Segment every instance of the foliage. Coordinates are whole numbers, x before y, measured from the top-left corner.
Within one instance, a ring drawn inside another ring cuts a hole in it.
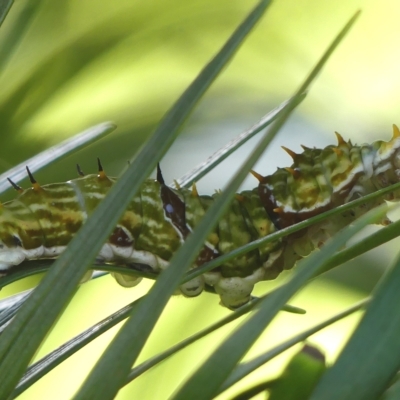
[[[279,398],[279,379],[308,396],[316,382],[316,388],[310,398],[375,398],[386,390],[399,367],[397,357],[399,318],[396,311],[399,261],[395,262],[368,299],[275,345],[267,346],[264,331],[269,323],[278,324],[277,314],[293,296],[317,274],[394,237],[397,231],[390,225],[360,243],[338,252],[345,243],[366,225],[379,219],[387,210],[378,209],[362,218],[335,238],[319,252],[314,253],[282,284],[278,281],[275,289],[263,287],[261,299],[232,313],[222,309],[217,311],[219,317],[211,316],[209,310],[216,307],[215,297],[210,295],[181,316],[176,299],[169,300],[212,225],[224,209],[250,168],[284,123],[330,55],[355,20],[355,16],[340,34],[271,126],[259,145],[224,190],[223,194],[196,231],[173,259],[170,266],[144,296],[146,288],[123,294],[107,286],[105,305],[83,297],[91,297],[92,283],[83,285],[75,299],[80,308],[71,315],[72,320],[82,319],[89,328],[29,372],[15,392],[15,386],[51,328],[71,299],[77,285],[130,198],[176,138],[179,129],[201,97],[234,54],[270,3],[263,0],[252,9],[233,3],[230,14],[223,12],[229,3],[219,6],[228,23],[224,24],[216,17],[198,23],[214,26],[213,35],[229,36],[227,32],[239,26],[224,46],[204,41],[211,54],[222,48],[191,83],[193,73],[184,74],[171,92],[159,92],[159,103],[149,100],[149,83],[157,88],[154,65],[161,48],[156,55],[147,54],[148,60],[135,60],[149,75],[142,87],[119,92],[122,101],[109,91],[105,95],[116,102],[106,102],[93,81],[85,82],[96,66],[118,60],[119,51],[126,46],[133,47],[135,56],[147,53],[136,37],[142,32],[155,36],[145,21],[154,17],[152,7],[143,5],[140,18],[111,6],[107,7],[108,18],[94,12],[92,21],[76,19],[75,26],[60,41],[56,32],[48,41],[49,53],[37,46],[50,29],[68,23],[68,14],[76,12],[83,5],[65,2],[63,19],[35,31],[32,27],[47,13],[60,16],[49,2],[15,3],[2,28],[1,46],[4,89],[0,114],[5,135],[2,150],[4,166],[15,161],[5,157],[15,148],[21,148],[17,158],[21,161],[47,145],[38,137],[40,130],[59,131],[56,141],[86,124],[98,123],[97,116],[107,113],[107,119],[114,118],[120,128],[114,152],[118,160],[109,168],[117,170],[125,163],[124,158],[134,157],[126,172],[62,256],[54,264],[13,320],[8,320],[15,311],[8,307],[0,315],[3,328],[0,340],[0,399],[12,398],[30,386],[35,380],[79,349],[85,354],[94,338],[105,332],[101,339],[106,343],[111,338],[109,329],[128,317],[92,371],[78,369],[70,384],[77,398],[112,399],[124,385],[146,372],[149,378],[136,386],[143,398],[154,396],[154,381],[161,396],[179,399],[225,397],[242,391],[233,386],[263,364],[327,326],[367,305],[367,312],[340,356],[320,379],[321,369],[307,353],[304,361],[309,368],[293,368],[299,358],[295,356],[281,377],[271,386],[271,378],[257,375],[258,384],[245,380],[244,387],[251,387],[250,394],[270,388],[273,398]],[[180,40],[164,49],[177,55],[172,61],[179,65],[180,48],[190,52],[188,44],[201,38],[194,33],[190,38],[175,32],[171,23],[156,33],[176,35]],[[171,369],[179,370],[171,385],[164,385],[171,378],[163,376],[165,370],[146,371],[172,355],[178,360]],[[145,139],[138,132],[149,132],[179,89],[185,92],[165,115],[144,147],[135,153]],[[122,88],[126,76],[117,61],[118,69],[103,69],[97,79],[117,80]],[[193,28],[183,6],[175,14],[165,1],[156,16],[166,13],[187,19],[187,32]],[[143,111],[142,121],[133,128],[131,112],[123,100],[134,97],[135,112]],[[30,44],[35,57],[28,69],[18,50]],[[174,347],[166,334],[168,325],[185,339]],[[63,114],[79,116],[66,128],[55,123]],[[100,306],[107,317],[100,323],[89,314]],[[88,108],[87,98],[99,100],[90,104],[90,116],[86,119],[76,110]],[[256,356],[249,350],[257,340],[262,343],[263,353]],[[133,398],[129,389],[136,381],[119,391],[118,398]],[[119,311],[115,310],[134,296],[140,299]],[[110,142],[103,138],[102,153],[109,154]],[[74,86],[83,86],[78,96],[67,93]],[[219,100],[223,92],[219,86],[217,94],[210,89],[213,100]],[[203,54],[191,54],[204,64],[207,60]],[[74,99],[67,107],[60,104],[70,95]],[[21,398],[34,398],[31,387]],[[48,177],[65,167],[61,161]],[[77,58],[72,53],[78,48],[86,49]],[[82,304],[89,302],[87,314],[81,313]],[[173,313],[162,313],[168,301]],[[70,324],[64,315],[56,324]],[[289,315],[290,323],[298,319],[302,315]],[[54,396],[62,398],[54,382]],[[200,118],[204,112],[201,107],[194,118]],[[90,154],[101,148],[95,145],[90,148]],[[115,295],[120,297],[119,303],[110,301]],[[313,387],[302,391],[304,382]],[[187,353],[187,347],[194,348],[195,353]],[[25,139],[31,146],[20,146]],[[8,8],[8,2],[3,1],[3,10]],[[300,314],[300,309],[285,307]],[[95,91],[94,97],[88,97],[88,93]],[[126,36],[133,25],[133,34]],[[158,334],[162,342],[153,339]],[[240,23],[247,11],[249,16]],[[208,327],[203,330],[199,321]],[[72,163],[71,156],[64,163]]]

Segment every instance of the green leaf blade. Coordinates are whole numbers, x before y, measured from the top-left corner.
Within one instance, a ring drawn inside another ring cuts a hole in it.
[[[319,252],[312,253],[295,271],[291,280],[286,284],[271,293],[260,305],[260,310],[230,336],[205,362],[198,370],[183,386],[172,399],[176,400],[192,399],[203,400],[211,398],[217,394],[220,387],[228,377],[231,372],[276,314],[289,299],[295,293],[323,266],[327,259],[351,237],[366,225],[372,223],[383,216],[386,212],[386,206],[366,214],[353,225],[339,233]]]
[[[14,388],[40,343],[62,310],[69,301],[77,285],[86,271],[86,266],[92,262],[130,200],[140,188],[142,183],[152,171],[157,161],[162,157],[174,140],[180,126],[188,116],[195,105],[235,52],[269,3],[269,1],[263,1],[250,16],[247,22],[236,31],[219,53],[203,70],[166,115],[144,148],[131,164],[126,172],[111,189],[104,201],[100,204],[51,269],[9,326],[4,331],[0,345],[0,375],[3,379],[0,389],[0,397],[7,397]],[[122,385],[128,374],[133,361],[126,363],[126,375],[119,375],[119,382],[114,387]],[[148,335],[143,328],[141,345],[138,341],[137,353],[140,350]],[[160,309],[155,308],[150,315],[155,316],[163,309],[160,302]],[[154,325],[155,321],[152,317],[147,327]],[[166,291],[165,304],[169,296]],[[101,390],[101,397],[107,393]]]
[[[238,365],[229,377],[224,383],[220,389],[220,393],[228,389],[255,370],[293,346],[305,340],[310,336],[350,315],[366,306],[371,299],[367,298],[366,299],[358,303],[328,319],[300,333],[278,345],[250,361]]]
[[[167,302],[179,283],[187,265],[194,259],[212,226],[209,221],[215,221],[223,212],[223,206],[228,204],[229,197],[233,192],[222,195],[211,208],[215,208],[213,213],[210,208],[209,218],[205,217],[197,229],[197,236],[191,235],[171,261],[169,267],[162,273],[149,293],[120,331],[95,367],[92,373],[85,382],[75,398],[80,399],[94,398],[99,399],[112,399],[124,384],[133,363],[139,354]],[[220,51],[185,92],[159,126],[158,130],[162,131],[171,129],[170,125],[181,123],[180,116],[183,108],[186,108],[196,100],[211,83],[226,63],[233,55],[270,3],[269,1],[261,1],[233,34]],[[111,364],[115,369],[113,375],[109,374]],[[157,141],[151,145],[158,147]],[[237,187],[241,183],[237,179]]]
[[[4,21],[14,2],[13,0],[4,0],[0,2],[0,27]]]
[[[311,400],[324,399],[376,399],[382,394],[388,384],[400,367],[400,334],[400,314],[396,305],[400,303],[400,257],[398,257],[391,269],[385,276],[373,295],[373,299],[358,327],[336,362],[323,377],[312,396]]]

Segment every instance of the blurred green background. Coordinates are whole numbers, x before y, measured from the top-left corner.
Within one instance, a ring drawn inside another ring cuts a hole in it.
[[[1,129],[0,172],[95,124],[108,120],[117,122],[118,130],[100,141],[36,174],[37,180],[42,184],[75,178],[75,162],[87,173],[95,172],[98,155],[109,175],[118,175],[143,144],[166,111],[223,43],[256,2],[239,0],[155,0],[147,1],[117,0],[113,2],[88,0],[16,1],[0,31],[0,123]],[[262,174],[272,173],[277,166],[288,166],[292,160],[278,147],[283,144],[298,152],[301,144],[319,147],[334,143],[334,130],[357,143],[390,138],[392,122],[400,124],[399,23],[400,6],[395,0],[334,2],[325,0],[282,0],[275,2],[223,74],[214,84],[183,128],[179,138],[161,162],[164,175],[169,182],[182,175],[292,94],[314,65],[335,35],[358,8],[363,10],[361,17],[334,55],[312,89],[256,168]],[[309,311],[306,316],[282,315],[259,341],[253,355],[361,298],[373,287],[398,245],[390,243],[313,283],[292,303]],[[145,292],[150,282],[131,290],[120,288],[108,277],[84,285],[43,347],[42,355]],[[205,294],[193,300],[174,298],[146,348],[143,358],[159,351],[230,312],[218,306],[216,296]],[[120,392],[118,399],[165,399],[232,328],[229,327],[165,363]],[[111,332],[88,346],[20,397],[24,399],[69,399],[112,336]],[[223,163],[198,184],[200,193],[209,193],[223,186],[254,144],[254,140]],[[311,338],[327,352],[328,361],[337,353],[356,319],[342,323]],[[285,361],[284,357],[251,377],[255,382],[269,374],[277,374]],[[32,285],[33,279],[12,285],[1,292],[3,297]],[[257,294],[265,293],[274,284],[267,283],[257,286]],[[14,194],[10,191],[2,195],[3,200],[12,198]],[[249,188],[256,184],[250,179],[243,184]]]

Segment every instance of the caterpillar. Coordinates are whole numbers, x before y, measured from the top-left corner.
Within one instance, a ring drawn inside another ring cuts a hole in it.
[[[277,169],[272,175],[263,176],[251,171],[260,183],[256,188],[238,193],[224,216],[210,234],[193,267],[197,266],[259,238],[392,184],[400,181],[400,130],[393,124],[393,135],[390,141],[376,141],[371,144],[354,145],[336,132],[338,144],[319,149],[302,146],[304,151],[299,154],[283,147],[293,160],[291,167]],[[106,175],[99,160],[98,174],[84,175],[78,166],[79,178],[66,182],[40,186],[27,168],[32,187],[25,190],[9,180],[19,194],[14,200],[4,203],[0,210],[0,271],[4,273],[25,260],[55,258],[61,253],[116,180]],[[107,263],[140,264],[157,273],[168,267],[169,260],[197,224],[218,194],[211,196],[199,195],[195,186],[190,190],[183,188],[173,189],[165,184],[161,171],[158,166],[156,180],[148,179],[131,202],[98,255],[98,260]],[[249,301],[254,286],[258,281],[274,279],[284,270],[291,269],[297,261],[322,245],[328,238],[362,214],[387,200],[400,199],[400,192],[395,192],[372,203],[365,204],[333,218],[321,222],[229,261],[217,268],[180,286],[180,292],[190,298],[199,295],[208,284],[219,294],[223,306],[235,308]],[[113,273],[116,282],[126,287],[136,286],[142,278]],[[386,224],[390,222],[386,217],[381,223]]]

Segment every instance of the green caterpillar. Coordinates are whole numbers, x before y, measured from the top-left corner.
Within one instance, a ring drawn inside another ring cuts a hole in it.
[[[229,209],[208,238],[193,268],[229,252],[254,240],[392,184],[400,181],[400,130],[394,125],[392,139],[358,146],[346,141],[337,133],[338,144],[319,149],[305,148],[301,155],[284,148],[293,159],[293,166],[279,169],[273,174],[265,177],[253,172],[259,183],[257,188],[237,194]],[[20,195],[0,208],[0,269],[3,273],[27,259],[52,259],[59,255],[114,183],[116,179],[106,176],[99,162],[99,174],[83,176],[66,182],[40,186],[28,171],[32,184],[30,189],[24,190],[10,181]],[[98,255],[98,260],[107,263],[141,264],[155,273],[167,268],[172,256],[198,223],[216,196],[199,195],[194,185],[193,190],[169,188],[164,181],[159,167],[156,180],[147,180],[134,198]],[[254,286],[257,282],[276,278],[282,270],[292,268],[297,261],[325,242],[328,238],[362,214],[385,200],[379,199],[336,217],[327,220],[229,261],[217,268],[182,285],[179,290],[187,297],[198,296],[207,284],[215,288],[225,306],[235,308],[249,301]],[[135,286],[142,279],[115,273],[114,277],[122,286]],[[392,193],[384,199],[391,200],[400,198],[400,193]],[[386,218],[381,224],[390,222]]]

